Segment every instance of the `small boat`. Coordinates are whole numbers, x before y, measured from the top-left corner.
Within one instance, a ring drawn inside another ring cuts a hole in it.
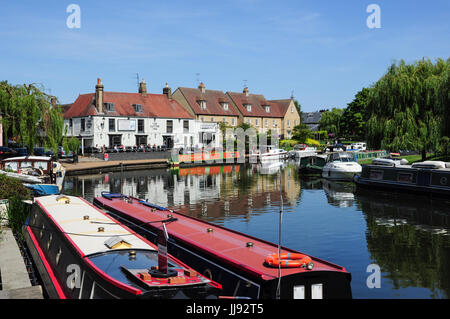
[[[0,173],[4,174],[10,177],[15,178],[25,183],[38,184],[53,184],[57,185],[59,190],[61,190],[65,174],[65,169],[59,162],[53,161],[52,157],[42,156],[23,156],[19,157],[13,157],[4,159],[0,163]]]
[[[321,175],[322,173],[323,168],[325,165],[327,161],[327,155],[313,155],[315,156],[309,156],[303,157],[300,159],[299,172],[302,174],[308,174],[312,175],[317,174]]]
[[[311,147],[306,144],[296,144],[292,150],[288,152],[288,156],[291,158],[301,158],[306,157],[313,156],[317,154],[317,150],[315,147]]]
[[[359,143],[354,143],[346,147],[346,151],[363,151],[367,150],[366,143],[364,142],[357,142]]]
[[[403,160],[397,161],[390,159],[373,159],[372,164],[364,165],[361,173],[355,176],[355,181],[358,186],[404,191],[411,191],[424,194],[446,195],[450,195],[450,163],[441,161],[427,161],[415,163],[411,165],[405,165],[407,161]]]
[[[279,161],[267,161],[259,163],[258,163],[256,168],[257,168],[258,173],[262,175],[272,175],[278,173],[281,169],[283,167],[284,163]]]
[[[166,217],[155,225],[159,230],[158,247],[148,241],[80,197],[61,195],[50,195],[36,198],[31,207],[31,212],[23,231],[26,242],[41,277],[45,290],[50,298],[73,299],[148,298],[162,299],[183,298],[215,298],[221,291],[220,285],[206,278],[182,262],[167,254],[167,237],[164,231],[164,222],[169,222]]]
[[[122,221],[135,231],[152,241],[156,240],[157,235],[154,221],[169,218],[176,218],[176,221],[167,225],[167,231],[170,238],[167,250],[182,261],[189,261],[193,267],[209,278],[222,285],[224,295],[239,298],[264,299],[273,299],[277,297],[277,286],[282,299],[351,298],[351,274],[347,272],[345,268],[324,260],[284,247],[220,226],[155,205],[147,201],[125,196],[121,194],[103,193],[101,197],[94,198],[94,205],[107,210],[113,217]],[[278,257],[278,248],[281,253]]]
[[[324,166],[322,170],[322,177],[328,179],[334,180],[349,181],[353,181],[355,175],[361,173],[363,167],[355,161],[354,153],[346,152],[336,152],[328,154],[327,162]]]
[[[267,145],[269,146],[260,147],[259,151],[254,152],[250,154],[250,160],[251,162],[255,162],[260,161],[260,162],[267,161],[279,161],[286,158],[287,156],[287,151],[283,150],[284,149],[275,148],[271,145]]]

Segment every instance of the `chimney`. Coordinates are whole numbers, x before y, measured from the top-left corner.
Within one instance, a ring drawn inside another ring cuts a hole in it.
[[[248,87],[246,87],[243,89],[243,93],[246,94],[244,95],[248,97],[249,96],[249,92]]]
[[[147,91],[145,79],[143,78],[141,83],[140,81],[139,89],[139,93],[143,95],[141,96],[145,96],[147,95]]]
[[[96,105],[95,105],[97,109],[98,113],[103,114],[103,91],[104,87],[102,83],[102,79],[98,77],[97,81],[95,97],[95,101]]]
[[[166,85],[163,89],[163,94],[167,96],[168,99],[172,99],[171,90],[171,89],[168,85],[168,83],[166,83]]]
[[[202,92],[200,93],[205,93],[205,86],[203,82],[201,82],[198,87],[198,89]]]

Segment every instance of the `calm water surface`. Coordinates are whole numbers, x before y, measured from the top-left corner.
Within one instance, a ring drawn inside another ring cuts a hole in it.
[[[345,267],[352,275],[352,290],[354,298],[448,298],[450,291],[450,201],[394,193],[370,191],[362,192],[352,183],[332,182],[316,177],[303,178],[298,175],[295,163],[287,163],[281,167],[269,169],[255,165],[232,165],[190,168],[145,170],[97,175],[65,177],[65,192],[82,196],[92,202],[94,196],[100,196],[102,191],[120,192],[147,199],[156,204],[172,208],[190,215],[273,242],[278,243],[278,226],[280,210],[282,206],[282,245],[332,262]],[[366,268],[371,264],[377,264],[381,270],[381,287],[369,289],[366,282],[371,273]]]

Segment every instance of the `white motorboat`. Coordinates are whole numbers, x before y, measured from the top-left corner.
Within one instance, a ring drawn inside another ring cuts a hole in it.
[[[268,146],[260,147],[260,150],[252,153],[250,155],[250,160],[251,162],[255,162],[260,161],[260,162],[269,161],[279,161],[286,158],[287,156],[287,151],[286,151],[282,149],[272,147],[274,146],[269,145]]]
[[[283,168],[284,163],[279,161],[267,161],[265,162],[259,163],[257,166],[257,171],[262,175],[273,175],[281,171],[282,166]]]
[[[311,147],[306,144],[296,144],[293,149],[294,150],[289,151],[288,154],[290,158],[299,158],[317,155],[317,150],[315,147]]]
[[[20,157],[13,157],[4,159],[0,163],[0,173],[19,180],[26,183],[41,184],[56,184],[60,190],[61,190],[65,174],[65,169],[59,162],[53,161],[51,157],[41,156],[22,156]]]
[[[353,181],[355,174],[360,174],[362,170],[362,166],[355,161],[354,153],[346,152],[338,152],[334,153],[329,153],[327,162],[323,168],[322,173],[322,177],[329,179],[336,180],[342,180]]]

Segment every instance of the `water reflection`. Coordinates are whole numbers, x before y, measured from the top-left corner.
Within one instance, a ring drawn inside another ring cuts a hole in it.
[[[204,167],[182,168],[177,170],[159,169],[97,175],[66,177],[64,188],[66,192],[85,197],[90,201],[104,191],[118,192],[146,199],[158,205],[176,209],[184,213],[232,228],[269,241],[277,241],[276,224],[282,199],[286,218],[283,226],[285,245],[300,251],[305,251],[344,266],[353,273],[352,289],[355,297],[370,298],[398,297],[405,298],[448,298],[450,292],[450,202],[389,192],[369,191],[360,191],[353,183],[330,181],[317,177],[304,178],[298,175],[296,163],[289,162],[282,165],[265,166],[257,165],[231,165]],[[371,262],[380,265],[383,275],[382,288],[377,290],[366,288],[366,268]]]

